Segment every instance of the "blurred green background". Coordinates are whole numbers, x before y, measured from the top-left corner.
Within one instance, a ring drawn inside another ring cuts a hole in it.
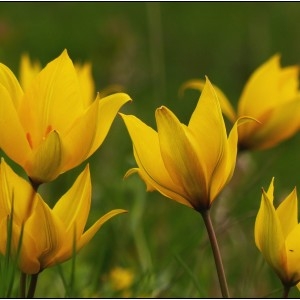
[[[289,2],[204,3],[148,2],[126,3],[120,2],[42,3],[0,2],[0,61],[9,67],[18,75],[20,55],[27,51],[32,59],[40,60],[43,65],[57,57],[65,48],[74,62],[91,61],[97,90],[101,90],[112,84],[120,84],[134,101],[124,106],[122,112],[135,115],[151,126],[155,126],[154,112],[157,107],[165,105],[172,109],[182,122],[187,122],[198,100],[198,93],[188,91],[181,99],[177,94],[181,84],[190,78],[202,78],[206,75],[225,92],[231,101],[235,104],[247,79],[252,72],[275,53],[281,53],[283,66],[300,63],[300,4]],[[110,209],[119,208],[128,209],[128,214],[117,217],[105,224],[89,245],[76,257],[75,297],[220,297],[216,273],[204,226],[198,213],[161,196],[157,193],[146,193],[144,183],[135,175],[123,181],[124,172],[135,165],[132,152],[132,145],[122,120],[117,116],[110,131],[101,148],[89,159],[93,185],[93,204],[90,216],[90,224]],[[243,154],[239,159],[235,176],[230,184],[212,207],[213,221],[216,227],[232,297],[276,297],[281,295],[281,284],[273,272],[263,260],[254,243],[253,232],[255,218],[260,202],[261,188],[269,185],[271,178],[275,175],[275,196],[279,200],[293,189],[294,185],[300,186],[299,134],[270,150]],[[54,267],[41,273],[36,297],[64,297],[64,289],[59,269]],[[51,206],[69,188],[85,164],[79,167],[59,177],[56,181],[44,186],[41,192]],[[133,274],[133,284],[124,292],[115,287],[111,272],[117,266]],[[62,267],[63,274],[68,278],[70,264],[66,262]],[[291,295],[297,298],[300,294],[294,288]]]

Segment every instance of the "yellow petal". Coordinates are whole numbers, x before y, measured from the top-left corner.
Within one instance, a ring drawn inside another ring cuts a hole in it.
[[[21,58],[20,69],[20,74],[19,78],[20,82],[21,85],[24,90],[28,89],[31,84],[42,68],[39,62],[32,62],[27,54],[23,54]]]
[[[176,185],[181,186],[184,192],[186,199],[191,203],[194,208],[207,207],[209,199],[207,199],[208,191],[208,180],[205,175],[207,173],[200,161],[198,154],[193,147],[194,142],[190,142],[194,137],[188,133],[188,128],[179,122],[175,115],[171,111],[165,107],[162,107],[156,110],[156,117],[161,155],[165,166],[170,176]]]
[[[287,261],[285,243],[284,237],[278,216],[277,215],[271,199],[269,199],[267,193],[263,190],[261,205],[256,219],[255,226],[255,239],[257,247],[259,248],[269,265],[274,268],[278,275],[282,280],[286,280],[286,267]]]
[[[283,102],[289,101],[289,99],[293,99],[299,92],[299,81],[298,77],[299,73],[299,66],[289,66],[291,67],[286,67],[281,69],[280,77],[279,82],[280,96],[281,94],[280,100]]]
[[[237,152],[238,132],[237,128],[244,120],[239,119],[234,125],[230,132],[228,139],[225,143],[222,157],[221,157],[219,162],[216,166],[212,176],[210,191],[210,198],[212,202],[220,192],[225,185],[229,182],[233,175],[236,163]]]
[[[63,164],[63,172],[75,167],[95,152],[104,140],[117,113],[121,106],[130,101],[130,97],[126,94],[118,93],[102,99],[98,98],[92,104],[79,118],[75,120],[73,126],[62,138],[63,146],[65,153],[65,160]]]
[[[24,167],[29,177],[36,183],[41,183],[50,181],[56,178],[61,172],[61,164],[63,157],[62,158],[61,140],[60,136],[57,131],[52,131],[33,153],[31,158]]]
[[[62,138],[63,147],[64,155],[64,161],[62,165],[62,173],[75,167],[84,161],[89,155],[90,151],[93,146],[96,136],[96,131],[99,124],[99,115],[98,111],[99,103],[98,101],[94,101],[92,105],[75,121],[72,127]]]
[[[139,168],[132,168],[128,170],[124,176],[124,178],[126,178],[130,176],[135,173],[138,173],[139,175],[145,183],[146,184],[146,188],[148,192],[156,190],[154,186],[153,187],[148,179],[147,181],[147,175],[144,179],[143,176],[143,175]]]
[[[120,109],[123,105],[131,100],[130,96],[124,93],[116,93],[103,98],[97,97],[96,101],[99,101],[98,112],[98,121],[95,127],[95,137],[93,143],[87,156],[88,157],[94,153],[103,142],[109,130],[116,115]]]
[[[280,204],[276,210],[276,213],[280,221],[280,222],[285,239],[293,229],[297,226],[298,222],[298,204],[296,188],[280,203]]]
[[[77,252],[91,240],[104,223],[110,219],[111,218],[118,214],[127,212],[126,210],[120,209],[116,209],[111,211],[103,216],[97,221],[85,232],[84,233],[79,240],[75,241],[76,251]],[[65,261],[69,259],[72,255],[73,253],[73,243],[71,246],[67,245],[64,244],[63,246],[57,254],[54,260],[56,264],[57,263],[60,262],[60,263]]]
[[[299,282],[300,278],[300,238],[299,240],[300,234],[300,224],[297,224],[292,231],[291,231],[286,240],[287,262],[288,262],[287,266],[287,270],[289,283],[295,284]]]
[[[43,201],[38,194],[37,204],[31,216],[28,220],[25,225],[25,230],[23,240],[24,244],[27,248],[29,243],[33,240],[36,246],[36,252],[31,254],[33,257],[36,256],[40,262],[41,270],[55,263],[54,259],[58,251],[67,241],[65,240],[66,232],[63,223],[52,212],[52,211],[44,201]],[[70,246],[72,249],[72,244]]]
[[[267,191],[267,193],[266,193],[268,198],[271,202],[272,203],[273,203],[274,197],[274,177],[273,177]]]
[[[85,231],[81,238],[78,242],[76,246],[77,251],[78,251],[90,241],[97,232],[102,226],[105,223],[110,219],[115,216],[119,214],[126,213],[127,211],[123,209],[114,209],[107,213],[96,221],[87,231]]]
[[[35,194],[32,188],[29,183],[22,178],[17,175],[6,163],[2,157],[0,168],[0,219],[6,219],[8,215],[11,215],[12,210],[12,206],[14,206],[14,222],[20,225],[28,218],[31,212],[35,205]]]
[[[195,146],[194,144],[198,156],[201,161],[201,165],[203,166],[206,178],[207,182],[209,181],[216,167],[219,163],[224,153],[227,141],[227,133],[219,103],[213,87],[208,79],[203,90],[197,105],[191,117],[188,127],[192,131],[196,141]]]
[[[53,213],[64,223],[67,233],[71,232],[72,237],[74,228],[76,226],[76,240],[78,240],[82,234],[85,227],[88,216],[90,210],[91,196],[91,181],[90,177],[89,166],[87,165],[82,173],[78,177],[71,188],[60,199],[56,204],[53,209]]]
[[[2,85],[7,91],[11,98],[12,103],[16,111],[19,107],[22,100],[23,94],[23,92],[18,81],[13,73],[9,68],[4,65],[0,63],[0,85]],[[1,102],[2,100],[2,95],[1,97]]]
[[[265,111],[277,105],[279,100],[278,87],[280,76],[279,54],[274,56],[258,68],[254,72],[250,77],[245,86],[242,92],[238,105],[238,115],[241,116],[248,115],[252,117],[257,118],[260,122],[260,115]]]
[[[80,87],[76,71],[65,49],[60,56],[51,62],[40,72],[24,95],[24,100],[20,108],[19,115],[22,120],[23,127],[31,134],[33,148],[39,145],[49,130],[49,127],[59,131],[62,134],[72,126],[74,121],[83,111],[85,107],[80,92]]]
[[[280,142],[292,136],[299,129],[300,107],[300,97],[293,100],[282,105],[277,106],[270,114],[269,118],[264,121],[252,136],[248,136],[248,138],[255,147],[257,149],[263,149],[268,148],[274,146]]]
[[[0,146],[7,155],[13,160],[19,164],[23,165],[28,156],[31,151],[28,141],[26,138],[26,134],[23,129],[21,124],[15,107],[13,103],[13,100],[4,86],[0,84],[0,96],[1,100],[0,111]]]
[[[134,150],[134,155],[139,168],[138,172],[141,177],[146,183],[148,187],[154,188],[167,197],[191,207],[188,201],[184,197],[182,188],[174,183],[167,171],[161,156],[158,138],[158,134],[150,127],[134,116],[121,114],[124,121],[132,141]]]
[[[95,97],[95,88],[93,79],[92,74],[92,67],[90,63],[86,63],[82,65],[75,64],[75,68],[78,76],[79,82],[81,89],[85,108],[86,107],[88,107],[94,99]]]
[[[230,102],[224,93],[216,85],[212,85],[216,93],[219,100],[221,109],[225,116],[233,123],[235,122],[237,118],[234,110]],[[203,91],[205,84],[205,80],[193,79],[184,83],[182,87],[181,86],[181,90],[190,89],[195,89],[200,91],[201,92]]]
[[[27,274],[37,274],[40,270],[40,263],[38,259],[37,251],[36,247],[35,240],[30,237],[26,237],[26,243],[23,238],[20,242],[21,234],[21,229],[22,225],[14,223],[13,224],[11,236],[11,254],[15,257],[17,256],[17,252],[19,247],[19,242],[22,245],[21,250],[18,254],[19,260],[19,267],[21,271]],[[0,253],[6,256],[7,234],[7,220],[5,217],[0,223],[0,229],[1,233],[0,238]],[[22,236],[24,237],[24,232]]]
[[[215,199],[225,185],[229,182],[233,175],[236,163],[237,154],[238,136],[238,128],[246,123],[255,121],[254,119],[247,117],[240,117],[235,123],[230,132],[228,139],[224,143],[223,152],[220,157],[219,161],[216,165],[212,175],[210,190],[210,197],[211,203]]]

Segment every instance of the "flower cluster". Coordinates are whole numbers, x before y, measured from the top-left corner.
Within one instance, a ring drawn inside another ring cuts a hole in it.
[[[61,174],[81,164],[97,150],[104,140],[118,111],[130,98],[126,93],[116,93],[102,98],[99,93],[95,96],[90,64],[75,67],[66,50],[61,55],[49,63],[42,69],[38,63],[32,63],[27,55],[22,57],[20,72],[20,82],[6,65],[0,63],[0,146],[7,156],[25,170],[29,180],[25,180],[15,173],[2,158],[0,166],[0,251],[3,255],[17,257],[19,267],[23,274],[35,275],[47,268],[70,259],[72,255],[88,243],[103,224],[112,217],[126,211],[121,209],[112,210],[100,218],[87,230],[85,229],[90,209],[92,191],[89,164],[78,177],[70,189],[58,200],[53,208],[49,207],[37,190],[40,184],[52,181]]]
[[[78,166],[89,158],[100,146],[106,137],[114,119],[122,106],[131,99],[126,93],[114,93],[105,97],[94,95],[95,87],[91,74],[91,64],[74,65],[66,50],[43,68],[38,63],[31,62],[28,56],[22,56],[19,81],[7,66],[0,63],[0,149],[26,172],[28,180],[21,178],[2,158],[0,168],[0,254],[15,258],[22,274],[36,276],[45,269],[68,260],[92,239],[101,226],[109,219],[126,211],[122,209],[112,210],[97,220],[89,229],[85,229],[90,210],[92,189],[88,163],[71,187],[56,203],[52,209],[37,191],[40,185],[54,180],[61,174]],[[297,66],[280,67],[279,55],[275,55],[256,70],[250,77],[241,94],[236,112],[223,92],[208,79],[192,79],[183,84],[182,89],[192,88],[201,91],[197,105],[187,125],[182,123],[172,111],[163,105],[155,110],[157,130],[150,127],[135,116],[120,113],[133,144],[133,152],[137,166],[130,169],[124,177],[137,173],[145,183],[148,191],[157,191],[167,197],[200,213],[206,227],[215,260],[222,296],[230,297],[220,252],[210,216],[211,206],[233,176],[239,151],[261,150],[273,147],[291,137],[298,131],[300,123],[300,92]],[[298,216],[296,187],[275,210],[273,203],[274,179],[267,191],[263,190],[254,230],[255,242],[268,264],[274,269],[283,284],[286,296],[291,286],[300,285],[300,231]],[[132,275],[124,274],[119,271],[111,277],[122,277],[123,282],[115,289],[124,290],[133,283]],[[228,134],[223,117],[223,113],[233,125]],[[27,296],[33,296],[30,287]],[[24,290],[21,295],[26,295]]]

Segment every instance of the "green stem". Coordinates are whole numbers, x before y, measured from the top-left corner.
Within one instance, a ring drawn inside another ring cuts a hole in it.
[[[230,297],[225,274],[224,270],[221,256],[218,244],[213,226],[211,220],[210,215],[210,211],[208,210],[202,210],[204,211],[200,211],[206,227],[210,242],[214,257],[217,272],[219,280],[221,291],[223,298],[228,298]]]
[[[38,277],[39,273],[37,273],[32,275],[31,274],[31,279],[30,284],[27,295],[27,298],[34,298],[34,296],[36,288]]]
[[[288,297],[290,290],[291,286],[287,285],[284,285],[283,293],[282,298],[288,298]]]
[[[23,272],[21,272],[20,283],[20,298],[23,298],[23,300],[26,296],[26,288],[27,274]]]

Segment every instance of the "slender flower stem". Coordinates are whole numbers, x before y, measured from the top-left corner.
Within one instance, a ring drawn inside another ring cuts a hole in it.
[[[26,288],[27,274],[23,272],[21,272],[20,283],[20,298],[23,298],[23,300],[26,296]]]
[[[210,242],[214,257],[217,272],[219,280],[221,291],[223,298],[228,298],[230,297],[225,274],[224,270],[221,256],[218,244],[213,226],[211,221],[209,208],[208,210],[206,210],[200,211],[206,227]]]
[[[291,286],[287,285],[284,285],[283,293],[282,298],[288,298],[288,297],[290,290]]]
[[[36,289],[37,281],[39,273],[38,273],[31,275],[31,279],[30,284],[27,295],[27,298],[33,298],[34,296],[35,291]]]

